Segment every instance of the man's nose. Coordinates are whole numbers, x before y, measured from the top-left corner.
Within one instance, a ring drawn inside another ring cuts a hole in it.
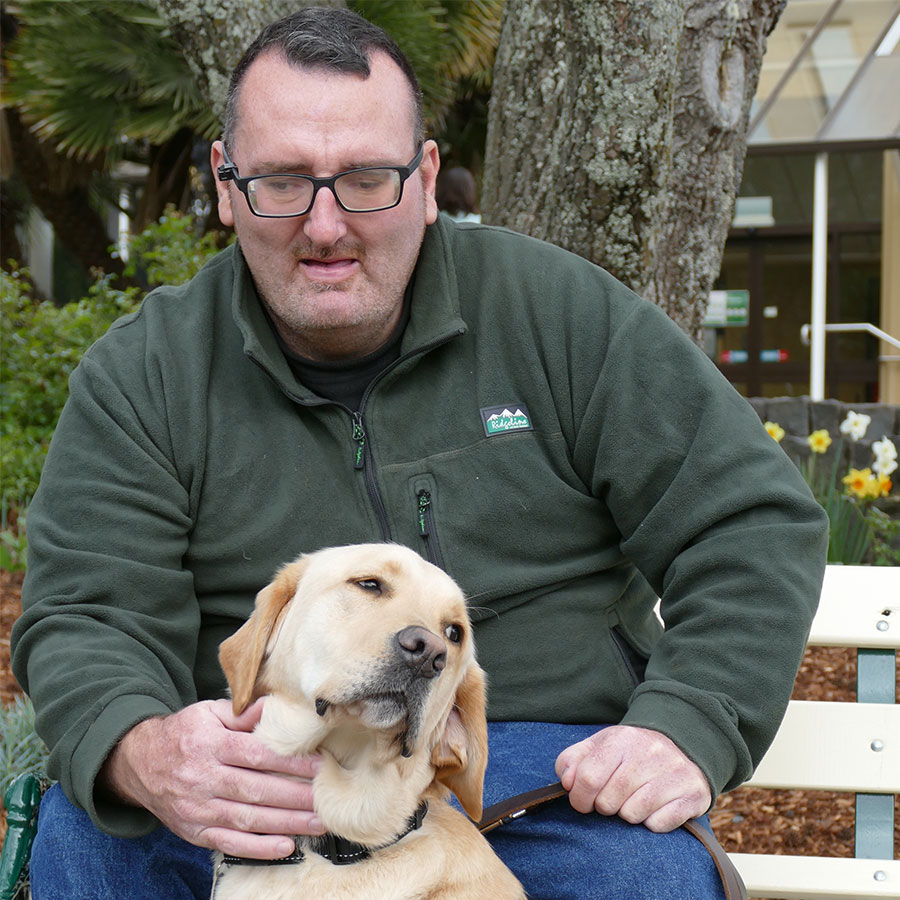
[[[333,244],[346,234],[345,214],[338,204],[334,193],[327,186],[323,186],[316,192],[312,207],[304,218],[303,228],[306,235],[311,241],[319,245],[326,245]]]

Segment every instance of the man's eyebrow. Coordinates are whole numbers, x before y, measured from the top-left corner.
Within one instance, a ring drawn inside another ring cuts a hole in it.
[[[283,160],[278,161],[272,160],[270,161],[262,161],[256,165],[250,175],[275,174],[297,174],[312,175],[312,170],[310,166],[294,161],[290,162]],[[360,160],[346,164],[328,173],[328,176],[362,168],[401,166],[405,165],[405,161],[400,162],[374,157],[369,160]]]

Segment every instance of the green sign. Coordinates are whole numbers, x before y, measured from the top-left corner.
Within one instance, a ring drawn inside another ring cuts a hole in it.
[[[749,307],[749,290],[715,290],[710,293],[704,323],[705,327],[721,327],[744,326],[748,325]]]

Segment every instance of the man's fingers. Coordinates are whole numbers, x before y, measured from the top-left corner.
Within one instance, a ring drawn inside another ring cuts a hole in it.
[[[709,800],[680,798],[663,806],[642,820],[645,827],[654,832],[661,833],[667,833],[679,827],[689,820],[702,815],[706,812],[709,806]]]
[[[287,779],[283,777],[231,766],[224,766],[220,771],[217,783],[210,785],[210,795],[221,799],[254,805],[290,809],[311,810],[313,805],[313,788],[310,782]]]
[[[244,769],[276,773],[311,780],[318,772],[321,767],[321,759],[317,756],[284,756],[273,751],[252,735],[239,732],[227,732],[221,735],[216,747],[216,758],[219,763]]]
[[[293,840],[283,835],[270,835],[246,833],[226,828],[208,827],[192,841],[199,846],[214,850],[218,850],[230,856],[266,860],[281,859],[291,854],[295,848]]]
[[[565,749],[557,758],[555,769],[562,786],[568,791],[572,790],[582,762],[592,751],[592,739],[587,739]]]
[[[652,830],[662,832],[673,830],[689,819],[706,812],[711,799],[709,786],[702,772],[670,739],[656,732],[627,726],[612,726],[567,749],[558,757],[556,769],[561,782],[568,791],[572,807],[583,814],[594,811],[607,816],[616,815],[633,824],[643,823]]]

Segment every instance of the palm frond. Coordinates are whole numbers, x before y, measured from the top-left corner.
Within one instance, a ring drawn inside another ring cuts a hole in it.
[[[84,159],[95,159],[115,149],[123,137],[146,138],[160,144],[184,125],[207,137],[216,134],[218,127],[179,48],[167,34],[162,20],[149,4],[135,0],[20,0],[21,31],[7,54],[9,76],[4,89],[4,102],[16,105],[40,137],[55,144],[59,151]]]

